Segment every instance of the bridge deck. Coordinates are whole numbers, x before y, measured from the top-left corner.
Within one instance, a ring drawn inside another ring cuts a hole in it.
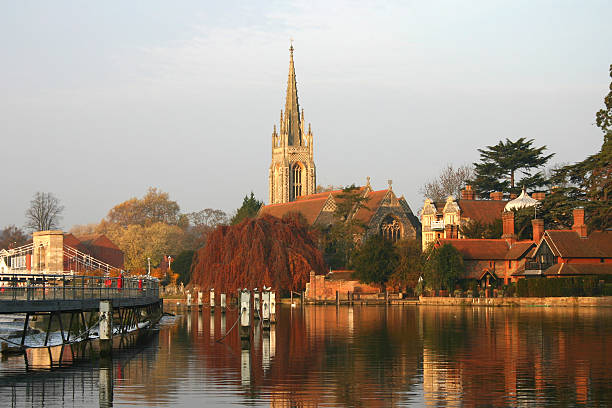
[[[10,279],[4,274],[1,280],[0,293],[0,314],[25,313],[58,312],[85,311],[98,309],[101,300],[111,300],[113,307],[133,307],[150,305],[159,302],[159,289],[157,280],[149,278],[118,278],[56,275],[30,275],[25,279],[21,276]]]

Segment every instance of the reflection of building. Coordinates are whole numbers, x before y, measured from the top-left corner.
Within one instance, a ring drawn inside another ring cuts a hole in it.
[[[388,189],[384,190],[373,191],[368,178],[367,186],[356,188],[355,193],[364,198],[363,206],[356,205],[351,209],[347,221],[352,220],[364,226],[366,236],[377,234],[382,235],[394,241],[407,238],[418,239],[420,228],[418,220],[413,214],[404,197],[397,197],[393,191],[390,182]],[[342,189],[300,197],[292,202],[263,206],[258,215],[268,214],[281,218],[287,214],[298,213],[302,215],[309,225],[319,226],[324,228],[339,221],[334,214],[346,193]]]
[[[272,137],[272,161],[269,171],[269,204],[292,202],[301,196],[313,194],[316,189],[316,171],[313,156],[313,136],[309,123],[307,131],[305,128],[304,113],[299,111],[296,78],[293,57],[293,46],[290,46],[290,61],[285,111],[281,110],[280,125],[278,134],[275,125]]]

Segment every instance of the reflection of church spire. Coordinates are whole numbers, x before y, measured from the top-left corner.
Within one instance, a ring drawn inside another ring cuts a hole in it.
[[[290,61],[288,78],[285,110],[284,115],[284,129],[288,138],[288,145],[302,145],[301,125],[297,89],[295,70],[294,66],[293,53],[294,49],[292,44],[290,47]]]

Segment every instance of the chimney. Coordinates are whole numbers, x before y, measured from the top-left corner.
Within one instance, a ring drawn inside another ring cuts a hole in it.
[[[514,213],[511,211],[504,211],[502,214],[503,233],[502,238],[507,240],[510,243],[515,242],[516,238],[514,230]]]
[[[466,200],[474,200],[474,192],[471,185],[466,185],[464,189],[462,190],[461,191],[461,199]]]
[[[573,210],[574,223],[572,229],[582,238],[587,238],[587,228],[584,222],[585,218],[585,211],[583,207],[579,207]]]
[[[532,194],[532,198],[537,200],[540,201],[544,200],[546,195],[546,193],[542,192],[535,192],[533,193]]]
[[[491,192],[490,194],[490,198],[493,200],[500,201],[503,199],[503,193],[501,192]]]
[[[530,222],[532,222],[533,238],[533,242],[534,240],[537,244],[539,242],[544,232],[544,220],[542,219],[534,219]]]

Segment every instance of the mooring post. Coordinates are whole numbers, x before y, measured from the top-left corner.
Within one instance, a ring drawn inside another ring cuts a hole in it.
[[[190,311],[191,309],[191,292],[187,292],[187,310]]]
[[[254,311],[254,319],[260,319],[260,295],[258,291],[257,293],[257,289],[254,289],[253,295]]]
[[[270,322],[273,324],[277,323],[276,322],[276,309],[275,296],[275,292],[270,292]]]
[[[214,288],[211,288],[210,291],[210,301],[209,299],[210,305],[210,312],[213,313],[214,313],[215,303],[215,297]]]
[[[104,300],[99,302],[99,334],[100,352],[101,356],[106,357],[112,355],[112,338],[113,334],[112,321],[113,317],[112,306],[112,302],[108,300]]]
[[[226,304],[226,295],[225,293],[221,293],[220,296],[220,301],[221,313],[224,314],[225,314],[227,305]]]
[[[250,298],[251,294],[247,289],[239,291],[240,307],[240,336],[242,348],[249,348],[250,338],[250,326],[251,322],[250,315]]]
[[[337,291],[335,292],[336,296],[336,306],[339,306],[340,304],[339,291]]]
[[[304,305],[304,299],[305,301],[304,293],[302,290],[300,293],[300,299],[301,307],[305,306]]]
[[[386,289],[385,294],[385,303],[388,304],[389,302],[389,293]]]
[[[198,291],[198,310],[201,311],[202,311],[203,305],[203,295],[201,291]]]
[[[261,296],[261,311],[262,325],[264,330],[269,330],[270,324],[270,290],[263,289]]]

